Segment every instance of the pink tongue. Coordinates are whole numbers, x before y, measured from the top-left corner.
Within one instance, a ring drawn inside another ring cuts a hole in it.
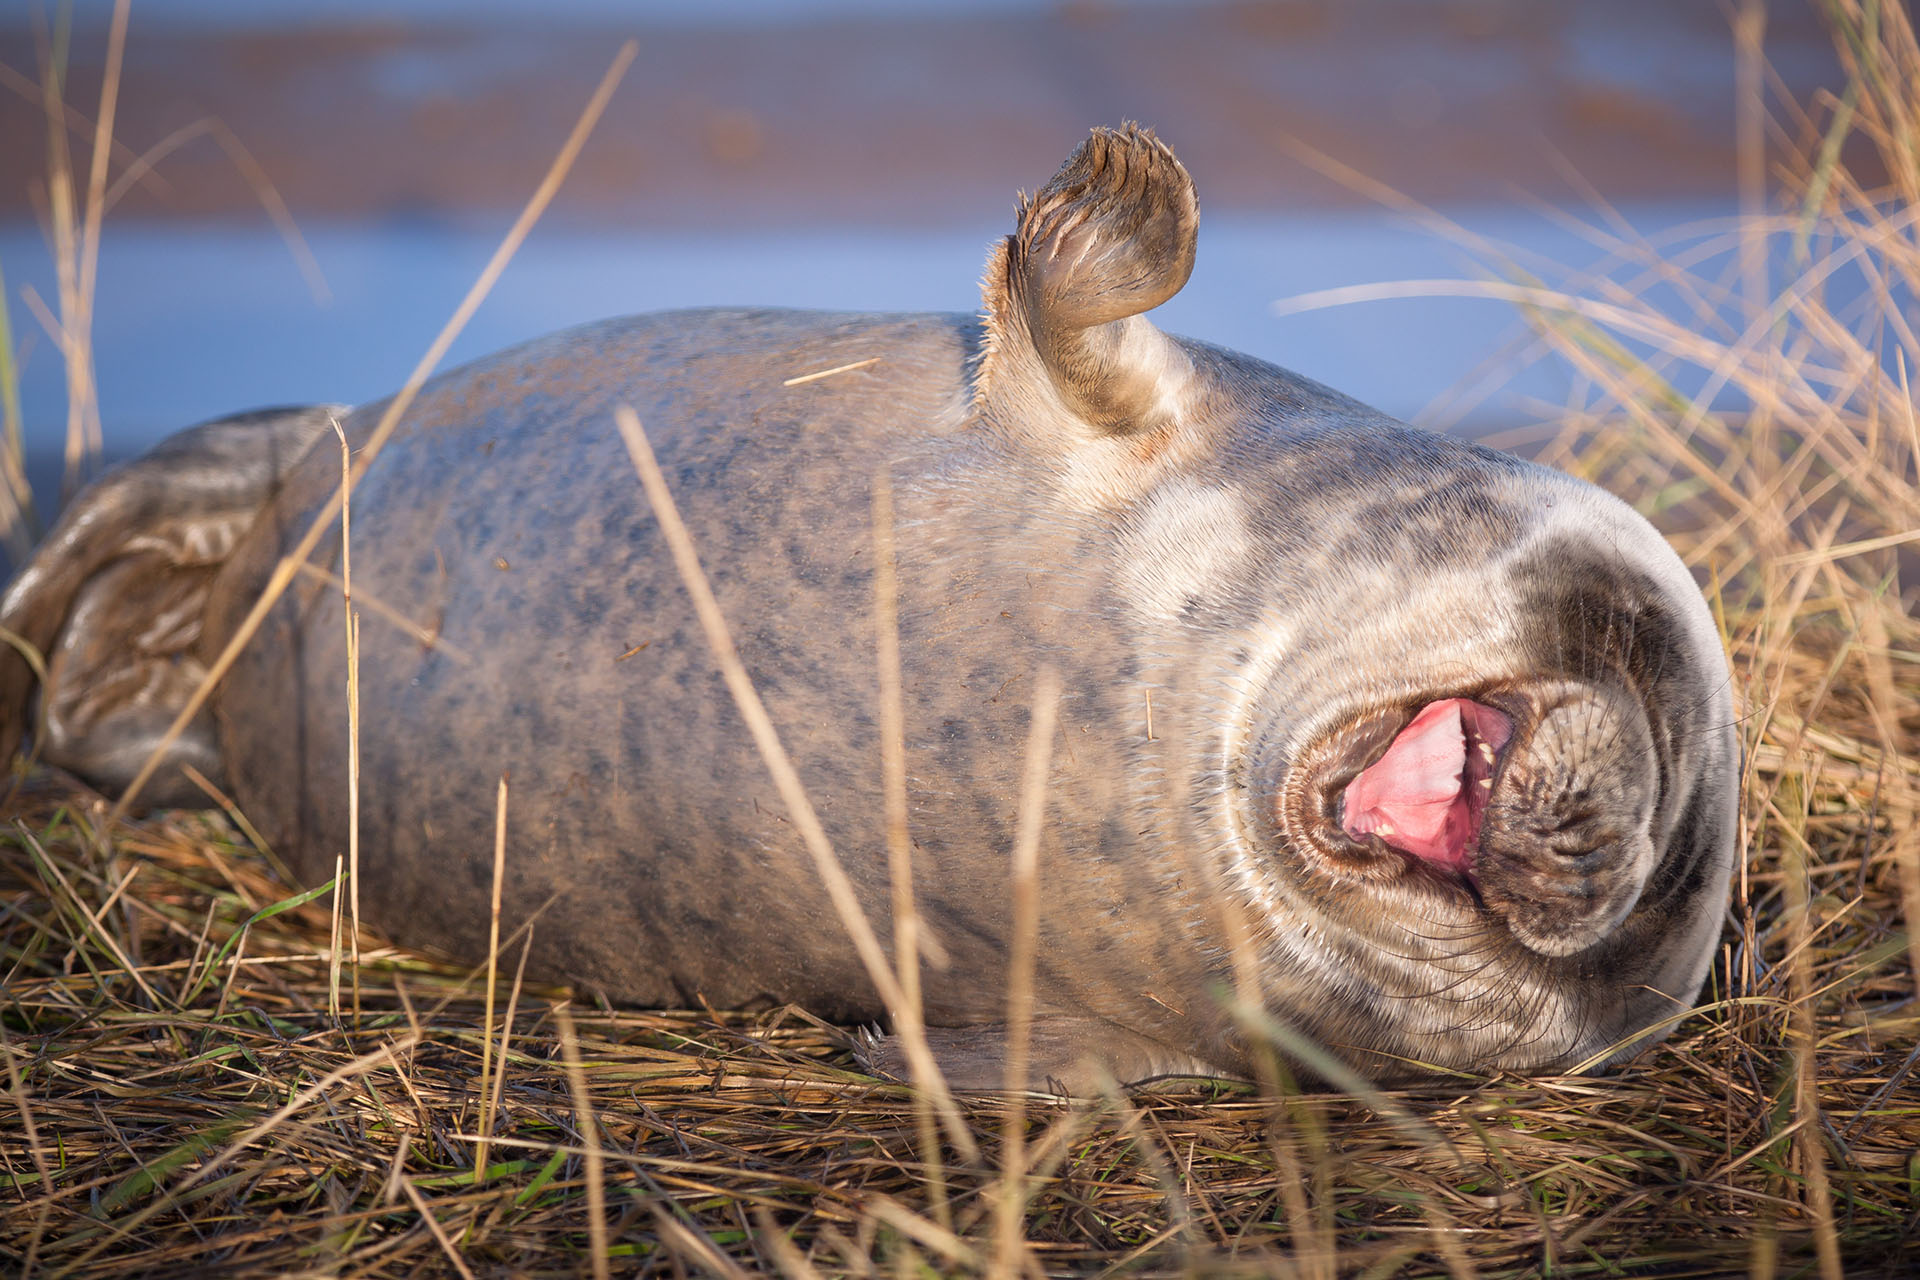
[[[1466,699],[1454,698],[1429,704],[1396,737],[1384,755],[1347,785],[1344,798],[1343,828],[1355,838],[1376,834],[1388,845],[1452,870],[1467,870],[1487,795],[1479,784],[1491,774],[1491,751],[1503,746],[1512,729],[1505,715]],[[1475,758],[1469,759],[1469,726],[1474,730]]]

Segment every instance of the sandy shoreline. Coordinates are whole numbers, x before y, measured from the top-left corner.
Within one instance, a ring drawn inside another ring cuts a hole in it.
[[[1086,4],[969,19],[831,20],[787,27],[665,28],[359,25],[236,31],[193,30],[134,15],[117,134],[135,152],[208,118],[224,122],[260,162],[297,216],[434,221],[518,206],[621,39],[638,33],[641,54],[555,210],[561,218],[625,227],[943,224],[1043,179],[1087,125],[1133,118],[1154,124],[1205,182],[1209,208],[1275,210],[1336,206],[1359,199],[1289,154],[1296,138],[1424,201],[1449,204],[1582,199],[1582,182],[1614,200],[1709,198],[1733,191],[1733,45],[1718,5],[1661,0],[1472,1],[1418,5],[1377,0],[1132,8]],[[225,153],[201,136],[164,161],[159,180],[130,192],[117,213],[145,217],[255,216],[256,199]],[[0,92],[0,219],[31,216],[46,143],[37,104]],[[1797,4],[1774,15],[1767,45],[1778,76],[1797,94],[1836,78],[1826,37]],[[104,39],[92,31],[76,37],[70,101],[91,110]],[[0,63],[31,73],[34,40],[20,27],[0,28]]]

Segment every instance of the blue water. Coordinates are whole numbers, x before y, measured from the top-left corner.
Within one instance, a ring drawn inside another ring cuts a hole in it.
[[[135,0],[134,11],[144,23],[209,25],[228,29],[254,27],[286,28],[309,25],[375,22],[412,24],[538,21],[543,27],[552,23],[715,26],[832,20],[973,16],[1002,13],[1044,12],[1059,8],[1061,0],[326,0],[292,3],[282,0]],[[78,11],[97,19],[111,12],[111,0],[79,0]],[[1214,3],[1218,0],[1116,0],[1123,4],[1160,7]]]
[[[94,337],[102,417],[110,453],[134,452],[171,430],[220,414],[267,404],[377,399],[403,381],[482,268],[499,232],[415,226],[318,226],[305,229],[328,292],[318,299],[286,245],[266,226],[214,228],[109,223],[103,238]],[[1277,218],[1208,218],[1193,281],[1155,316],[1169,330],[1243,350],[1307,374],[1400,416],[1414,418],[1522,328],[1510,308],[1493,302],[1433,298],[1372,303],[1285,317],[1272,311],[1276,299],[1333,286],[1419,277],[1472,277],[1471,262],[1457,246],[1392,214],[1349,212]],[[1004,225],[986,219],[972,229],[628,235],[544,227],[526,244],[455,347],[446,367],[533,336],[605,316],[683,306],[738,304],[877,310],[974,310],[985,249]],[[26,339],[22,390],[31,454],[58,450],[64,427],[64,376],[52,345],[20,300],[24,285],[50,300],[57,296],[48,254],[34,229],[0,227],[0,266],[6,271],[15,339]],[[1475,230],[1551,260],[1582,265],[1598,256],[1581,238],[1530,213],[1507,210],[1463,217]],[[1551,364],[1520,371],[1471,416],[1498,423],[1565,396],[1569,378]],[[1664,208],[1636,212],[1643,227],[1664,227],[1709,211]]]

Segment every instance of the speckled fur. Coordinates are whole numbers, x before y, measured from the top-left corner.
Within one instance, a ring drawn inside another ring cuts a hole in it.
[[[723,686],[610,419],[626,403],[642,417],[751,671],[871,920],[888,936],[868,494],[883,468],[894,488],[917,899],[949,963],[925,973],[926,1015],[957,1084],[997,1085],[1009,921],[1009,852],[1030,696],[1043,664],[1065,678],[1043,850],[1035,1076],[1084,1089],[1096,1063],[1125,1079],[1169,1071],[1249,1072],[1248,1050],[1221,1003],[1244,935],[1268,1009],[1376,1076],[1404,1074],[1408,1060],[1476,1070],[1562,1068],[1597,1054],[1694,998],[1719,927],[1732,848],[1735,749],[1726,668],[1700,596],[1671,550],[1626,506],[1565,476],[1398,424],[1323,387],[1247,357],[1160,333],[1137,314],[1186,280],[1199,207],[1173,155],[1143,131],[1099,132],[1032,204],[989,268],[986,319],[733,310],[667,313],[589,325],[502,353],[430,382],[353,499],[355,592],[402,610],[468,660],[366,614],[361,655],[363,904],[401,940],[476,957],[486,935],[496,781],[510,775],[505,927],[534,916],[533,966],[641,1005],[797,1001],[833,1019],[871,1020],[883,1014]],[[1651,851],[1642,872],[1597,836],[1571,885],[1514,812],[1488,844],[1482,901],[1387,850],[1334,847],[1310,805],[1312,766],[1428,700],[1456,694],[1505,700],[1520,725],[1495,806],[1558,779],[1567,795],[1618,780]],[[217,695],[217,725],[229,779],[254,822],[306,877],[326,877],[347,842],[345,660],[338,591],[298,581]],[[219,647],[338,478],[338,455],[321,447],[293,471],[215,583],[200,648]],[[375,403],[344,420],[362,442],[385,408]],[[1536,944],[1582,929],[1593,937],[1562,956]],[[1621,918],[1579,905],[1604,883]],[[864,367],[790,387],[786,378],[871,360]],[[1588,717],[1547,714],[1568,689]]]

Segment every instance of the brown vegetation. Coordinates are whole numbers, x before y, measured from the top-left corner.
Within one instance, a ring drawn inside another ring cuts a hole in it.
[[[335,966],[350,928],[333,893],[297,893],[233,813],[108,822],[101,801],[42,774],[24,779],[0,837],[0,1251],[10,1272],[86,1276],[219,1275],[1088,1273],[1344,1275],[1911,1274],[1920,1267],[1920,632],[1910,616],[1920,521],[1920,428],[1909,383],[1920,370],[1910,304],[1920,293],[1920,51],[1902,7],[1833,0],[1826,7],[1851,79],[1845,95],[1761,116],[1757,28],[1738,23],[1753,95],[1742,144],[1753,206],[1723,244],[1656,251],[1608,224],[1622,269],[1572,294],[1502,267],[1496,282],[1535,317],[1539,337],[1586,375],[1583,399],[1548,419],[1544,456],[1632,498],[1667,526],[1714,599],[1742,687],[1748,760],[1742,870],[1708,993],[1665,1044],[1604,1078],[1466,1080],[1381,1094],[1219,1084],[1070,1103],[1042,1095],[960,1098],[964,1140],[935,1128],[910,1091],[855,1070],[848,1033],[798,1011],[649,1013],[583,1006],[514,974],[520,939],[502,938],[498,967],[471,972],[361,936],[350,997]],[[1873,146],[1891,185],[1863,191],[1838,160],[1849,137]],[[1798,157],[1762,195],[1767,128]],[[1768,287],[1769,242],[1785,243],[1795,276]]]

